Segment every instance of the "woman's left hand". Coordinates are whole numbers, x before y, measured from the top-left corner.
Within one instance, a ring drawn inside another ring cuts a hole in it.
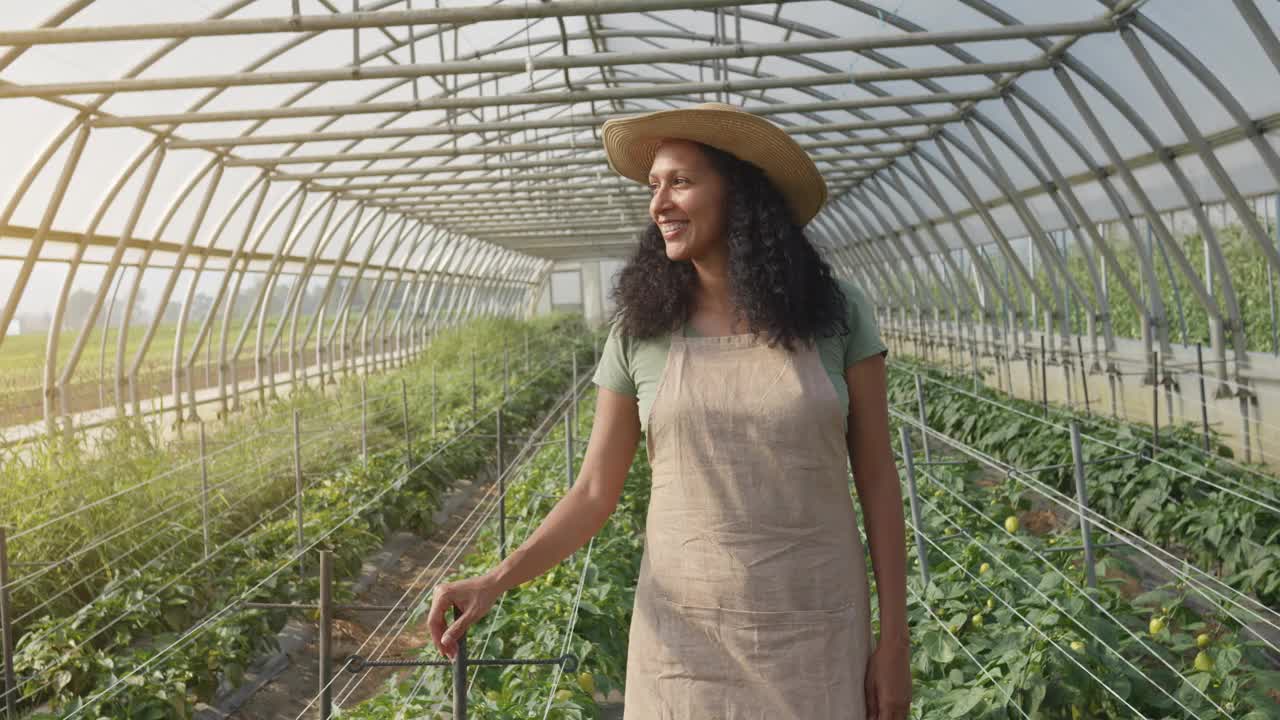
[[[910,706],[911,694],[910,646],[908,641],[894,642],[881,640],[869,659],[865,680],[865,688],[868,720],[906,720]]]

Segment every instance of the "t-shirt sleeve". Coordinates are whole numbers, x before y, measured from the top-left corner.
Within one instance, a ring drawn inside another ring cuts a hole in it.
[[[846,297],[848,314],[846,319],[850,333],[845,337],[844,360],[844,367],[847,368],[868,357],[878,354],[887,354],[887,349],[880,337],[873,306],[859,288],[849,283],[842,283],[842,289]]]
[[[631,343],[622,335],[615,323],[611,328],[602,350],[599,362],[592,381],[597,385],[631,397],[637,397],[638,393],[631,362]]]

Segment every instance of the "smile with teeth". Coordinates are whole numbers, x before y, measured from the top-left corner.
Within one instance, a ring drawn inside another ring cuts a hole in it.
[[[665,221],[658,224],[664,237],[669,238],[673,237],[677,235],[688,227],[688,221]]]

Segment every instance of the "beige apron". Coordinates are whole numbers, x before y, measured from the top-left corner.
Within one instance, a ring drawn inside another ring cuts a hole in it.
[[[643,557],[630,632],[625,697],[625,720],[864,720],[864,674],[870,651],[868,578],[848,481],[842,404],[813,346],[791,353],[751,336],[685,338],[675,335],[650,415],[647,442],[653,477]]]

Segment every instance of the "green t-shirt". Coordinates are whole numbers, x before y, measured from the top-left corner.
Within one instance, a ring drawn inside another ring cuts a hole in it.
[[[640,340],[622,336],[615,325],[610,331],[593,379],[596,384],[624,395],[637,398],[642,430],[647,432],[647,421],[666,362],[670,347],[670,336],[664,336]],[[844,370],[863,359],[887,351],[879,336],[873,309],[860,290],[849,283],[840,282],[840,287],[846,297],[848,334],[819,338],[816,344],[822,363],[844,407],[846,418],[848,410],[848,391]],[[686,329],[690,335],[697,335],[692,327]]]

